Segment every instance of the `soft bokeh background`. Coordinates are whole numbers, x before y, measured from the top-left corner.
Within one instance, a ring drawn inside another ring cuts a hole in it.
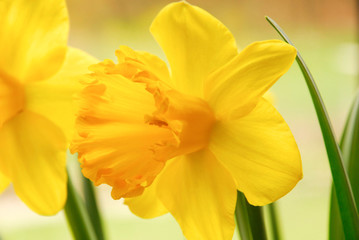
[[[189,2],[205,9],[222,21],[234,34],[241,49],[253,41],[278,38],[277,34],[264,19],[265,14],[272,17],[283,27],[303,56],[314,76],[328,110],[337,136],[340,136],[351,102],[358,87],[358,56],[356,8],[355,0],[307,0],[297,1],[275,0],[270,1],[260,0],[194,0]],[[290,126],[296,139],[302,155],[303,163],[304,177],[293,191],[278,201],[278,206],[284,239],[314,239],[319,240],[327,238],[328,215],[331,178],[326,155],[318,123],[305,83],[296,64],[272,89],[275,97],[275,104]],[[71,20],[70,45],[85,50],[101,60],[108,58],[114,59],[114,51],[120,45],[127,45],[137,50],[143,50],[156,54],[165,59],[161,50],[150,34],[148,29],[152,20],[160,9],[171,1],[159,0],[86,0],[67,0]],[[15,195],[10,186],[0,197],[0,240],[41,239],[71,239],[71,235],[67,227],[65,217],[62,212],[53,217],[42,217],[31,212]],[[103,212],[104,226],[109,239],[184,239],[179,228],[170,214],[151,220],[143,220],[131,214],[121,201],[111,200],[110,189],[104,186],[97,189],[100,207]],[[76,173],[76,159],[69,157],[70,164]]]

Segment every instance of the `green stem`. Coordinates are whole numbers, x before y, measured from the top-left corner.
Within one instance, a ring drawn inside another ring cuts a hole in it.
[[[270,225],[272,237],[272,239],[277,240],[283,239],[281,237],[281,236],[279,228],[279,222],[277,214],[276,205],[276,203],[274,202],[268,205],[267,205],[269,217],[270,219]]]
[[[264,221],[262,207],[258,206],[253,206],[248,203],[247,202],[247,207],[250,224],[253,238],[253,240],[265,240],[267,239],[266,234]]]
[[[237,224],[240,236],[242,240],[266,240],[266,233],[265,228],[262,211],[262,207],[253,206],[248,203],[245,197],[242,192],[237,191],[237,197],[236,216]]]
[[[84,177],[82,177],[83,181],[83,185],[85,202],[87,210],[88,213],[92,224],[92,226],[98,239],[99,240],[104,240],[104,234],[102,226],[102,223],[96,199],[94,188],[92,182],[88,179]]]
[[[68,195],[66,204],[64,208],[69,227],[71,228],[74,239],[79,240],[97,240],[95,233],[92,227],[91,222],[85,208],[83,201],[81,200],[74,187],[70,176],[68,174]]]
[[[235,213],[236,221],[240,237],[241,240],[253,240],[247,209],[247,202],[244,195],[241,192],[237,191],[237,201]]]
[[[343,165],[343,161],[340,149],[335,139],[328,115],[318,89],[309,70],[298,51],[296,60],[302,72],[308,87],[317,115],[322,132],[326,148],[336,193],[342,222],[346,239],[359,239],[359,219],[352,191],[346,171]],[[267,20],[288,44],[294,45],[278,24],[268,17],[266,17]]]

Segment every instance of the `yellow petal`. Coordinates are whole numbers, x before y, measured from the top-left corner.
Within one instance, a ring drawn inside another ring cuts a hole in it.
[[[254,109],[247,115],[241,118],[234,120],[219,122],[215,127],[212,134],[212,138],[209,147],[218,160],[222,162],[232,174],[233,177],[236,181],[238,189],[244,193],[248,201],[253,205],[264,205],[275,201],[288,193],[297,183],[302,177],[302,170],[300,154],[295,141],[288,126],[274,107],[263,98]]]
[[[180,225],[185,237],[190,240],[205,239],[212,240],[231,239],[234,231],[234,213],[236,201],[236,189],[235,184],[229,172],[216,160],[211,152],[204,150],[199,152],[170,161],[168,166],[159,180],[157,193],[163,204],[175,218]]]
[[[7,188],[10,183],[10,180],[6,177],[0,172],[0,193],[1,193]]]
[[[66,8],[65,0],[36,0],[32,1],[24,0],[5,0],[0,2],[0,50],[1,54],[0,63],[0,69],[8,74],[21,81],[37,81],[45,79],[57,72],[61,66],[65,57],[68,28],[68,16]]]
[[[255,42],[247,47],[235,58],[210,76],[206,82],[205,87],[205,97],[216,113],[222,118],[228,117],[231,118],[242,116],[249,112],[264,93],[289,69],[296,57],[296,49],[292,46],[282,41],[276,40],[267,40],[269,41]]]
[[[39,114],[47,118],[58,126],[65,134],[68,139],[72,138],[75,119],[75,111],[77,110],[74,104],[74,94],[79,91],[81,86],[78,79],[76,79],[77,75],[88,73],[88,67],[98,61],[97,60],[81,50],[70,48],[63,66],[57,74],[49,80],[29,84],[25,86],[26,110]]]
[[[232,35],[226,27],[219,21],[207,12],[197,7],[182,1],[181,2],[169,4],[160,12],[154,20],[151,27],[151,32],[165,53],[170,65],[175,88],[181,92],[201,97],[203,96],[202,90],[203,81],[212,71],[216,70],[237,55],[237,49],[235,41]]]
[[[147,187],[144,191],[143,194],[137,197],[130,198],[126,198],[124,203],[128,206],[131,211],[131,212],[140,217],[147,219],[157,217],[162,215],[168,213],[168,211],[164,206],[160,200],[157,195],[157,190],[158,180],[162,173],[162,172],[166,171],[166,166],[159,175],[154,181],[151,186]]]
[[[12,181],[16,194],[34,211],[43,215],[51,215],[55,214],[63,208],[67,196],[66,191],[67,176],[66,173],[66,149],[65,138],[61,131],[54,125],[42,116],[29,112],[22,112],[10,121],[6,122],[0,132],[0,168]]]

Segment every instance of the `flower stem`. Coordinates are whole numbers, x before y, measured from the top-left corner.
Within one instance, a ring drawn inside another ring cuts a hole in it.
[[[250,224],[253,238],[253,240],[265,240],[267,239],[266,234],[264,221],[262,207],[258,206],[254,206],[250,205],[247,201],[247,207]]]
[[[268,205],[267,204],[268,213],[270,220],[270,226],[272,237],[272,239],[277,240],[283,239],[281,237],[281,236],[280,232],[278,216],[277,217],[276,203],[274,202]]]
[[[344,167],[342,155],[338,145],[335,139],[334,135],[328,115],[319,91],[309,70],[298,51],[296,60],[302,72],[312,98],[322,132],[330,166],[335,190],[338,202],[341,219],[343,226],[346,239],[359,239],[359,218],[352,190],[347,173]],[[287,43],[293,45],[288,37],[275,21],[266,16],[267,20]]]
[[[236,221],[240,237],[241,240],[253,240],[247,209],[247,202],[242,192],[237,191],[237,200],[235,213]]]
[[[262,211],[262,207],[253,206],[248,203],[245,197],[242,192],[237,191],[237,202],[235,214],[236,216],[237,224],[240,236],[242,240],[267,240],[266,234]]]
[[[91,220],[92,226],[98,239],[99,240],[104,240],[104,234],[102,226],[102,223],[99,211],[98,212],[98,207],[96,199],[95,192],[92,182],[88,179],[82,176],[84,193],[85,203],[90,220]]]
[[[87,213],[83,202],[80,198],[75,189],[72,182],[70,175],[68,175],[68,195],[66,204],[64,208],[69,227],[71,228],[74,239],[79,240],[84,240],[82,239],[91,240],[97,240],[97,238],[91,224],[91,222]]]

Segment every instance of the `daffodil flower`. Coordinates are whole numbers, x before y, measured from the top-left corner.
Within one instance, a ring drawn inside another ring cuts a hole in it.
[[[47,215],[55,214],[63,208],[67,196],[66,191],[67,176],[66,171],[66,151],[75,120],[72,99],[74,93],[78,88],[74,76],[87,73],[88,65],[96,62],[94,58],[79,50],[67,47],[68,24],[68,15],[64,0],[2,0],[0,4],[0,146],[0,190],[5,189],[8,184],[12,182],[16,193],[32,210],[40,214]]]
[[[80,108],[76,125],[78,133],[71,145],[72,152],[78,152],[83,174],[97,185],[105,183],[112,186],[112,197],[116,199],[123,198],[133,213],[144,218],[152,218],[170,212],[178,222],[187,239],[232,239],[235,226],[234,217],[237,189],[243,192],[252,205],[264,205],[275,201],[289,192],[302,177],[302,172],[300,156],[296,143],[289,128],[277,110],[261,96],[291,67],[296,55],[296,48],[278,40],[255,42],[239,52],[232,34],[224,25],[204,10],[184,2],[168,4],[152,22],[151,31],[167,56],[171,71],[170,73],[164,61],[149,53],[136,51],[124,46],[115,52],[119,63],[108,60],[91,67],[93,73],[83,78],[84,87],[79,96]]]

